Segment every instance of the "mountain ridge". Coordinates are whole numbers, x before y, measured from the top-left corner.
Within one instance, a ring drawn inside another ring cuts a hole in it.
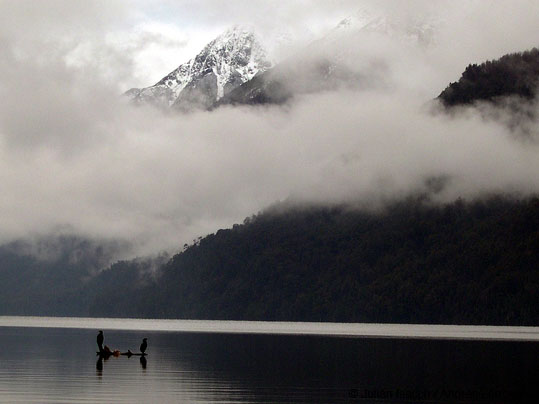
[[[472,104],[478,101],[483,101],[495,103],[504,97],[515,96],[528,101],[532,100],[538,95],[539,77],[539,48],[532,48],[531,50],[507,54],[496,60],[491,60],[478,64],[474,63],[467,66],[458,81],[450,83],[440,94],[437,98],[447,107]]]
[[[539,199],[514,200],[499,197],[467,203],[461,200],[442,206],[430,206],[419,198],[393,204],[378,212],[363,212],[341,206],[301,208],[277,207],[245,220],[243,224],[206,236],[172,258],[150,283],[142,284],[119,300],[117,293],[103,293],[90,305],[90,315],[199,319],[288,321],[368,322],[454,324],[536,325],[539,318],[536,290],[539,286],[536,251],[539,247],[539,235],[535,230],[539,224]],[[101,273],[104,279],[114,279],[119,275],[114,271]]]
[[[168,108],[188,110],[196,108],[207,108],[233,89],[271,67],[272,63],[269,59],[266,51],[252,29],[245,26],[237,25],[230,28],[209,43],[193,58],[182,64],[153,85],[142,89],[132,88],[124,94],[136,103],[148,103],[163,108]]]
[[[282,61],[269,70],[249,81],[243,83],[217,102],[214,107],[229,105],[241,105],[282,104],[300,95],[336,90],[343,88],[357,90],[373,87],[383,82],[384,78],[380,76],[380,67],[377,62],[366,60],[357,46],[365,35],[378,35],[385,37],[396,38],[404,44],[411,43],[427,47],[435,42],[437,22],[417,17],[408,21],[386,16],[368,9],[361,9],[354,14],[340,21],[332,30],[322,37],[312,42],[295,55]],[[358,68],[356,60],[362,60],[366,66]]]
[[[214,109],[224,105],[251,104],[282,104],[298,95],[334,90],[344,86],[349,89],[360,89],[371,86],[380,80],[378,66],[369,66],[369,62],[363,69],[356,69],[354,61],[358,56],[354,44],[360,42],[363,35],[379,35],[397,38],[404,43],[415,43],[428,47],[434,40],[436,23],[417,17],[409,21],[386,16],[369,9],[360,9],[354,14],[340,21],[330,32],[275,65],[251,28],[240,25],[234,26],[209,43],[199,54],[165,76],[153,86],[131,89],[124,93],[135,103],[149,103],[165,109],[169,108],[187,111],[194,109]],[[233,61],[239,53],[239,59]],[[251,56],[248,62],[246,56]]]

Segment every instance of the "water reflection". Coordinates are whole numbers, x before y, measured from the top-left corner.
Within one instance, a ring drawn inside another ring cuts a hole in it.
[[[101,356],[99,356],[97,361],[96,364],[96,372],[99,377],[103,376],[102,375],[103,367],[103,360]]]
[[[535,371],[539,350],[538,343],[508,342],[484,342],[343,338],[303,336],[209,334],[190,334],[170,332],[143,332],[152,343],[150,357],[132,357],[124,356],[95,359],[95,331],[75,329],[40,329],[0,327],[0,344],[11,348],[0,352],[0,402],[20,401],[39,402],[47,401],[82,402],[86,401],[123,402],[233,402],[256,403],[303,402],[327,403],[382,402],[526,402],[531,398],[539,379]],[[140,343],[141,332],[107,330],[107,341],[123,350]]]
[[[130,359],[133,355],[127,355],[129,354],[124,355],[120,355],[116,356],[112,355],[101,355],[97,355],[98,358],[95,365],[96,369],[96,372],[97,376],[101,377],[103,376],[103,372],[104,362],[106,363],[108,361],[112,358],[114,359],[118,359],[122,357],[122,356],[128,358],[126,359]],[[147,360],[146,356],[139,356],[139,361],[140,365],[143,370],[146,370],[147,366]]]

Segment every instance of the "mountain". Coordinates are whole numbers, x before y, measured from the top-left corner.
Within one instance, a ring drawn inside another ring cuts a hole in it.
[[[363,76],[345,66],[336,64],[329,58],[314,54],[307,56],[300,62],[296,63],[289,60],[284,62],[246,82],[226,95],[215,103],[213,108],[230,105],[244,104],[248,105],[271,104],[282,104],[290,100],[295,96],[337,89],[343,87],[350,89],[365,86],[370,80],[362,81]]]
[[[347,207],[303,207],[277,206],[228,229],[219,231],[202,239],[175,256],[161,268],[153,279],[146,279],[126,294],[122,288],[125,268],[112,268],[100,274],[108,288],[95,299],[90,309],[91,316],[248,320],[473,324],[524,325],[539,325],[539,254],[539,199],[513,200],[502,197],[466,203],[460,200],[447,205],[436,206],[417,198],[393,204],[378,212],[367,212]],[[112,283],[120,278],[120,285]]]
[[[235,26],[224,33],[208,44],[196,57],[181,65],[152,86],[144,88],[132,88],[125,93],[133,102],[152,104],[162,108],[169,108],[181,110],[209,109],[232,104],[281,104],[297,95],[313,93],[341,88],[360,89],[373,86],[385,79],[376,61],[366,61],[359,46],[367,35],[380,35],[398,39],[405,43],[413,43],[428,47],[435,39],[435,24],[426,19],[401,20],[376,13],[363,8],[353,15],[343,20],[327,35],[289,57],[274,67],[263,45],[250,28]],[[361,68],[356,65],[356,60],[363,60]]]
[[[270,68],[273,64],[269,59],[266,51],[252,30],[241,26],[234,26],[212,41],[195,57],[182,65],[164,77],[155,85],[140,89],[134,88],[124,93],[136,103],[149,103],[161,107],[188,110],[195,108],[207,108],[237,87]]]
[[[506,55],[496,60],[486,62],[479,64],[472,64],[468,65],[457,82],[450,83],[448,87],[442,91],[438,98],[446,107],[472,104],[479,101],[484,101],[492,103],[497,103],[506,97],[513,96],[518,97],[522,100],[533,100],[536,96],[539,83],[539,51],[536,47],[528,51]]]
[[[104,240],[92,239],[70,234],[57,235],[53,234],[14,241],[0,246],[0,311],[0,315],[10,314],[17,315],[87,315],[88,297],[93,295],[87,287],[89,280],[94,278],[97,273],[119,257],[132,252],[128,243],[115,240]]]
[[[323,46],[335,52],[335,55],[344,54],[354,50],[349,47],[337,46],[343,42],[359,41],[367,35],[371,34],[395,39],[399,42],[423,46],[430,46],[435,42],[437,27],[440,23],[437,17],[430,15],[406,16],[390,15],[368,8],[362,8],[352,15],[340,21],[335,28],[317,42]]]
[[[347,206],[311,207],[280,204],[227,229],[208,235],[169,259],[166,255],[117,262],[106,267],[112,258],[126,247],[121,244],[64,236],[14,242],[0,247],[0,315],[38,315],[257,320],[523,325],[539,326],[539,306],[537,299],[539,284],[539,198],[517,199],[498,197],[472,202],[457,201],[446,205],[432,205],[423,196],[388,205],[377,211],[363,211]]]
[[[471,64],[467,66],[458,81],[449,84],[438,96],[434,105],[434,111],[453,114],[460,113],[463,108],[471,108],[485,120],[495,122],[507,128],[514,137],[522,139],[537,141],[539,137],[538,121],[539,117],[538,101],[539,75],[539,49],[535,48],[527,51],[509,54],[503,56],[497,60],[487,61],[480,64]]]
[[[299,95],[343,88],[360,90],[378,85],[386,80],[379,60],[370,60],[361,47],[367,37],[374,35],[399,41],[404,45],[409,44],[424,46],[430,46],[434,43],[437,22],[430,17],[418,17],[408,20],[404,20],[374,12],[368,9],[362,9],[353,15],[343,20],[324,37],[311,43],[303,50],[288,58],[271,69],[236,88],[217,102],[215,106],[242,104],[281,104]]]

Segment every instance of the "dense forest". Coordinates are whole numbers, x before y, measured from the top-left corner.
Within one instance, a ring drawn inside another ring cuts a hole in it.
[[[40,245],[39,252],[21,242],[0,246],[0,314],[94,316],[276,320],[455,323],[492,324],[539,324],[539,199],[519,200],[492,198],[481,202],[466,203],[462,201],[443,206],[432,206],[418,200],[397,203],[375,213],[341,207],[326,208],[318,207],[305,208],[277,206],[227,230],[221,230],[198,241],[170,259],[165,254],[157,257],[118,262],[104,270],[96,270],[122,246],[111,244],[100,245],[74,237],[64,237]]]
[[[41,257],[22,244],[13,243],[0,248],[0,315],[46,315],[269,320],[539,325],[539,198],[517,200],[499,197],[468,203],[460,200],[448,205],[433,206],[419,199],[396,203],[378,211],[365,211],[342,207],[295,207],[279,205],[246,220],[243,224],[206,236],[170,259],[167,255],[118,262],[101,271],[96,270],[120,247],[111,244],[107,247],[76,238],[66,237],[58,240],[64,247],[50,256],[42,256],[52,245],[41,245]]]
[[[497,60],[485,62],[479,65],[471,64],[467,67],[458,81],[450,84],[438,97],[446,106],[469,104],[479,100],[494,102],[500,97],[509,96],[516,96],[529,101],[536,97],[539,80],[539,51],[536,47],[528,51],[506,55]]]
[[[227,230],[221,230],[204,238],[175,256],[152,277],[148,277],[133,288],[126,265],[114,266],[100,275],[107,286],[99,291],[88,310],[92,316],[122,316],[172,318],[317,321],[539,325],[539,198],[520,201],[493,197],[487,201],[468,203],[460,201],[444,206],[430,206],[420,201],[396,203],[380,212],[367,213],[342,207],[320,208],[271,209]]]

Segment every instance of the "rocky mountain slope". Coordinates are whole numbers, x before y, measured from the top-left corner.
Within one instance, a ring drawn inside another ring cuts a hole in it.
[[[136,103],[148,103],[161,107],[188,110],[196,108],[207,108],[234,89],[270,68],[272,64],[269,59],[266,51],[251,29],[240,26],[235,26],[228,30],[205,46],[199,54],[164,77],[159,82],[152,86],[140,89],[134,88],[125,93]]]
[[[181,65],[152,86],[140,89],[135,87],[125,93],[136,103],[147,103],[162,107],[182,110],[207,109],[232,104],[253,104],[282,103],[297,95],[312,93],[340,88],[359,89],[372,86],[383,80],[383,73],[378,66],[365,59],[360,46],[366,35],[380,35],[384,37],[395,38],[403,42],[428,46],[434,41],[435,25],[431,20],[418,18],[403,21],[364,9],[343,20],[324,37],[313,42],[301,51],[295,53],[274,67],[268,53],[252,29],[240,26],[233,27],[208,44],[196,57]],[[356,60],[363,60],[362,67],[357,67]]]
[[[402,20],[376,13],[366,9],[362,9],[353,15],[343,20],[323,38],[313,42],[302,51],[280,63],[270,70],[243,84],[218,101],[216,106],[231,104],[254,104],[283,103],[297,95],[312,93],[340,88],[359,89],[375,86],[385,80],[384,73],[377,61],[371,61],[363,52],[361,45],[367,36],[375,35],[381,38],[391,38],[406,44],[429,46],[435,41],[436,26],[437,22],[430,18],[416,18],[409,20]],[[361,67],[357,64],[361,60]]]

